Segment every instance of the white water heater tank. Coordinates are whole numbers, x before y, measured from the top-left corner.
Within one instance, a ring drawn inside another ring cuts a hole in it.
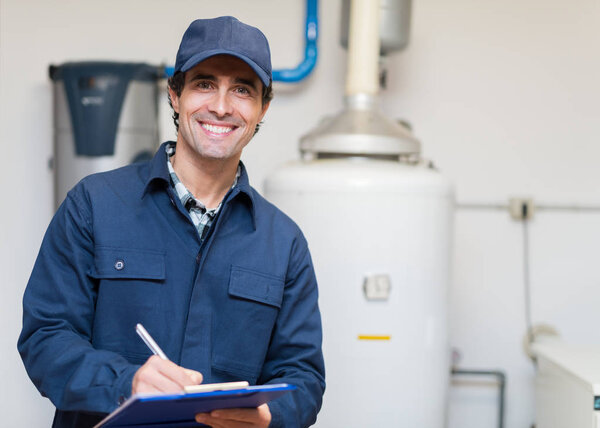
[[[404,427],[437,428],[445,426],[446,403],[450,369],[447,319],[450,247],[453,200],[451,185],[440,173],[430,167],[370,157],[348,157],[291,162],[268,176],[265,185],[266,197],[296,221],[308,240],[319,284],[319,300],[323,323],[327,389],[316,426],[324,428],[351,427]]]

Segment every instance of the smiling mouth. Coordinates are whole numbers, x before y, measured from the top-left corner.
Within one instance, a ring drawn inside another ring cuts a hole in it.
[[[226,126],[219,126],[206,123],[200,123],[201,127],[205,130],[212,134],[221,135],[227,134],[233,131],[236,127]]]

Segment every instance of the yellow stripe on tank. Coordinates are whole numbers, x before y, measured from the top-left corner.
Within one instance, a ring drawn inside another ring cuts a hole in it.
[[[379,340],[379,341],[383,340],[387,340],[387,341],[391,340],[391,336],[389,335],[358,335],[358,340]]]

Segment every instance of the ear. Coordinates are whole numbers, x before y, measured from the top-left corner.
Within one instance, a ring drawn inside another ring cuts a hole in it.
[[[261,122],[269,107],[271,101],[268,102],[262,106],[262,111],[259,118],[259,122]]]
[[[175,92],[171,87],[168,87],[169,96],[171,100],[171,103],[175,112],[178,113],[179,113],[179,105],[178,107],[179,98]]]

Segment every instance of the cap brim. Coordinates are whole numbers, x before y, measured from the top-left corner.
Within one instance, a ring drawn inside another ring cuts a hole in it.
[[[248,57],[236,52],[231,51],[224,49],[218,49],[216,50],[211,50],[196,54],[185,62],[180,71],[185,72],[189,70],[201,62],[211,57],[218,55],[229,55],[240,59],[249,65],[266,87],[271,83],[271,76],[264,70]]]

